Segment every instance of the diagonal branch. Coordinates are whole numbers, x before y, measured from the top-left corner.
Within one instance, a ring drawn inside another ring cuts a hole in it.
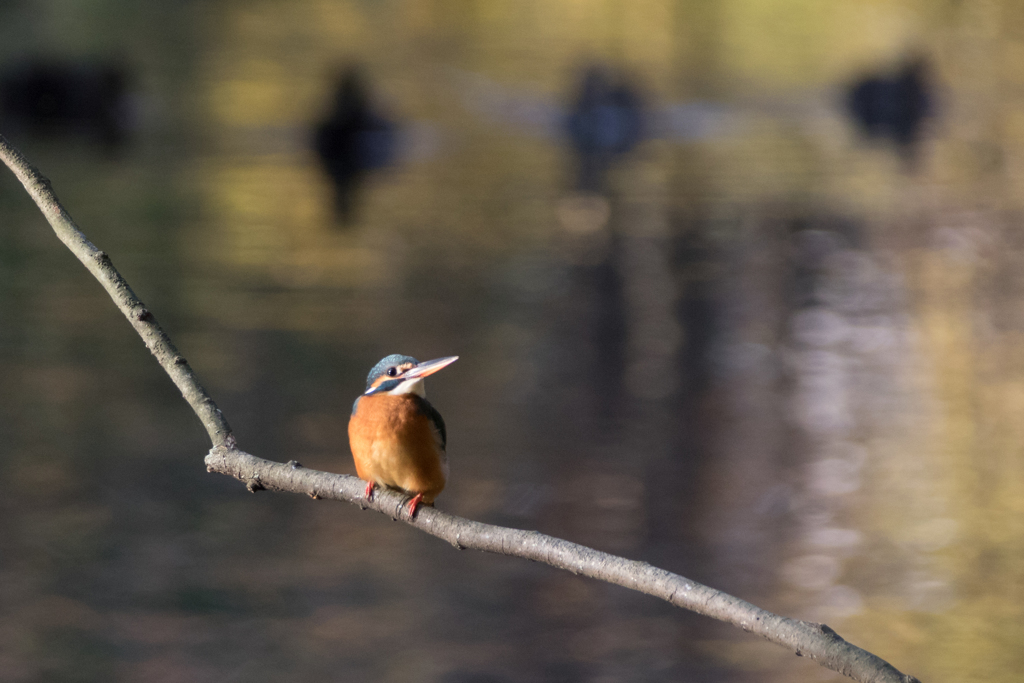
[[[58,200],[48,179],[39,172],[4,136],[0,135],[0,156],[21,182],[59,238],[101,284],[173,381],[204,425],[214,445],[234,444],[229,425],[219,409],[200,384],[185,358],[181,355],[153,316],[114,267],[108,255],[92,244],[80,230]]]
[[[306,469],[294,461],[284,464],[261,459],[238,449],[224,416],[196,379],[194,372],[106,256],[84,236],[58,201],[49,183],[4,137],[0,135],[0,157],[17,176],[62,241],[97,278],[171,378],[208,431],[213,447],[206,457],[207,471],[230,475],[245,483],[250,491],[269,489],[352,503],[381,512],[459,547],[525,558],[650,595],[678,606],[725,622],[774,642],[862,683],[920,683],[918,679],[902,673],[877,656],[846,641],[826,625],[790,619],[768,612],[740,599],[646,563],[615,556],[537,532],[501,527],[461,518],[430,507],[421,507],[414,519],[407,516],[404,497],[392,491],[379,491],[371,502],[364,498],[364,482],[354,477]]]
[[[723,621],[783,646],[824,666],[863,683],[920,683],[916,678],[903,674],[879,657],[846,641],[826,625],[791,619],[774,614],[728,594],[643,562],[630,560],[537,532],[502,527],[469,520],[429,507],[421,507],[411,519],[405,506],[407,497],[393,491],[378,490],[369,502],[364,497],[365,482],[355,477],[307,469],[294,461],[284,464],[261,459],[233,447],[214,447],[206,457],[207,470],[238,478],[253,492],[263,489],[305,494],[317,498],[345,501],[383,513],[448,542],[460,549],[471,549],[525,558],[660,598],[676,606]]]

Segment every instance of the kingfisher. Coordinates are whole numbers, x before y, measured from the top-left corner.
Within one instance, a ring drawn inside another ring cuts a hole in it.
[[[425,398],[424,378],[453,363],[459,356],[445,357],[420,363],[413,357],[393,353],[379,361],[369,372],[365,391],[354,403],[348,427],[350,445],[358,476],[367,481],[365,496],[370,500],[377,485],[400,490],[412,496],[408,503],[410,517],[414,516],[419,504],[431,505],[445,486],[448,472],[446,452],[446,427],[442,416]]]

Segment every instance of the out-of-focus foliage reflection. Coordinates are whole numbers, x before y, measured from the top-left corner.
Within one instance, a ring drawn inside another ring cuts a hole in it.
[[[790,616],[826,621],[846,637],[927,681],[1016,681],[1022,632],[1024,337],[1024,171],[1024,13],[1014,2],[734,1],[722,2],[290,2],[132,3],[104,0],[84,4],[21,2],[0,7],[0,90],[21,102],[26,64],[63,64],[77,88],[103,63],[124,70],[117,102],[125,135],[114,157],[76,124],[34,130],[19,107],[6,105],[0,127],[47,174],[78,223],[112,258],[174,338],[229,417],[244,448],[260,456],[351,473],[345,433],[348,412],[371,364],[388,352],[463,358],[429,388],[448,425],[453,479],[437,505],[459,515],[540,530],[674,570]],[[10,177],[0,184],[0,485],[0,679],[7,681],[371,679],[384,681],[805,680],[825,674],[790,653],[627,592],[504,558],[459,553],[413,531],[345,506],[260,493],[203,472],[204,433],[97,285],[55,241],[23,192]],[[331,182],[323,126],[339,99],[339,75],[358,64],[365,82],[358,131],[390,136],[373,160],[347,151]],[[624,96],[582,97],[588,72]],[[44,113],[59,99],[37,86]]]

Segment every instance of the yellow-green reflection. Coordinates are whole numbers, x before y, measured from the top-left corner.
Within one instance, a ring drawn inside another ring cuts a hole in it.
[[[159,48],[190,66],[184,75],[165,63],[155,81],[175,81],[172,124],[191,131],[185,151],[148,140],[128,173],[74,160],[54,178],[80,223],[126,270],[205,380],[258,454],[349,472],[343,424],[369,363],[389,352],[464,356],[459,372],[430,388],[452,427],[453,485],[438,504],[457,513],[544,530],[667,566],[792,616],[825,619],[844,635],[927,681],[1015,680],[1020,667],[1024,372],[1020,225],[1024,16],[1011,2],[450,2],[223,2],[195,12],[195,42]],[[385,522],[311,501],[269,501],[188,478],[181,432],[203,447],[143,350],[96,320],[105,306],[80,280],[54,278],[6,310],[22,331],[3,339],[16,392],[3,405],[16,440],[3,463],[20,532],[7,543],[20,563],[0,570],[13,604],[0,631],[15,647],[0,668],[28,681],[73,671],[78,660],[131,681],[173,671],[183,678],[377,677],[381,680],[450,680],[479,671],[506,680],[682,680],[698,667],[722,667],[723,675],[783,681],[818,675],[814,666],[763,644],[552,571],[452,552]],[[610,171],[608,197],[577,196],[566,144],[522,115],[473,105],[490,92],[550,113],[568,105],[581,67],[595,60],[630,72],[653,108],[709,99],[726,121],[707,138],[653,138]],[[404,157],[366,179],[355,224],[337,226],[328,185],[309,147],[312,125],[326,113],[336,70],[352,61],[365,65],[374,95],[402,129]],[[883,69],[915,51],[929,56],[941,87],[936,118],[914,174],[885,145],[864,145],[842,112],[843,86],[866,69]],[[801,311],[793,301],[796,235],[835,240],[842,218],[860,226],[814,282],[884,299],[852,312],[827,296]],[[684,356],[702,334],[717,370],[708,387],[690,389]],[[46,243],[19,226],[8,263],[37,258]],[[678,314],[697,291],[714,311],[707,330]],[[197,210],[168,218],[157,198],[196,197]],[[593,341],[608,323],[621,325],[618,352]],[[119,197],[109,205],[77,210],[89,193]],[[8,292],[32,275],[5,264]],[[606,294],[609,254],[618,298]]]

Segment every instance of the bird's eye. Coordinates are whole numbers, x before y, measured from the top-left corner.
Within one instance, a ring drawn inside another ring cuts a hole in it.
[[[391,377],[395,377],[398,373],[398,371],[396,367],[389,367],[386,372],[387,376]]]

